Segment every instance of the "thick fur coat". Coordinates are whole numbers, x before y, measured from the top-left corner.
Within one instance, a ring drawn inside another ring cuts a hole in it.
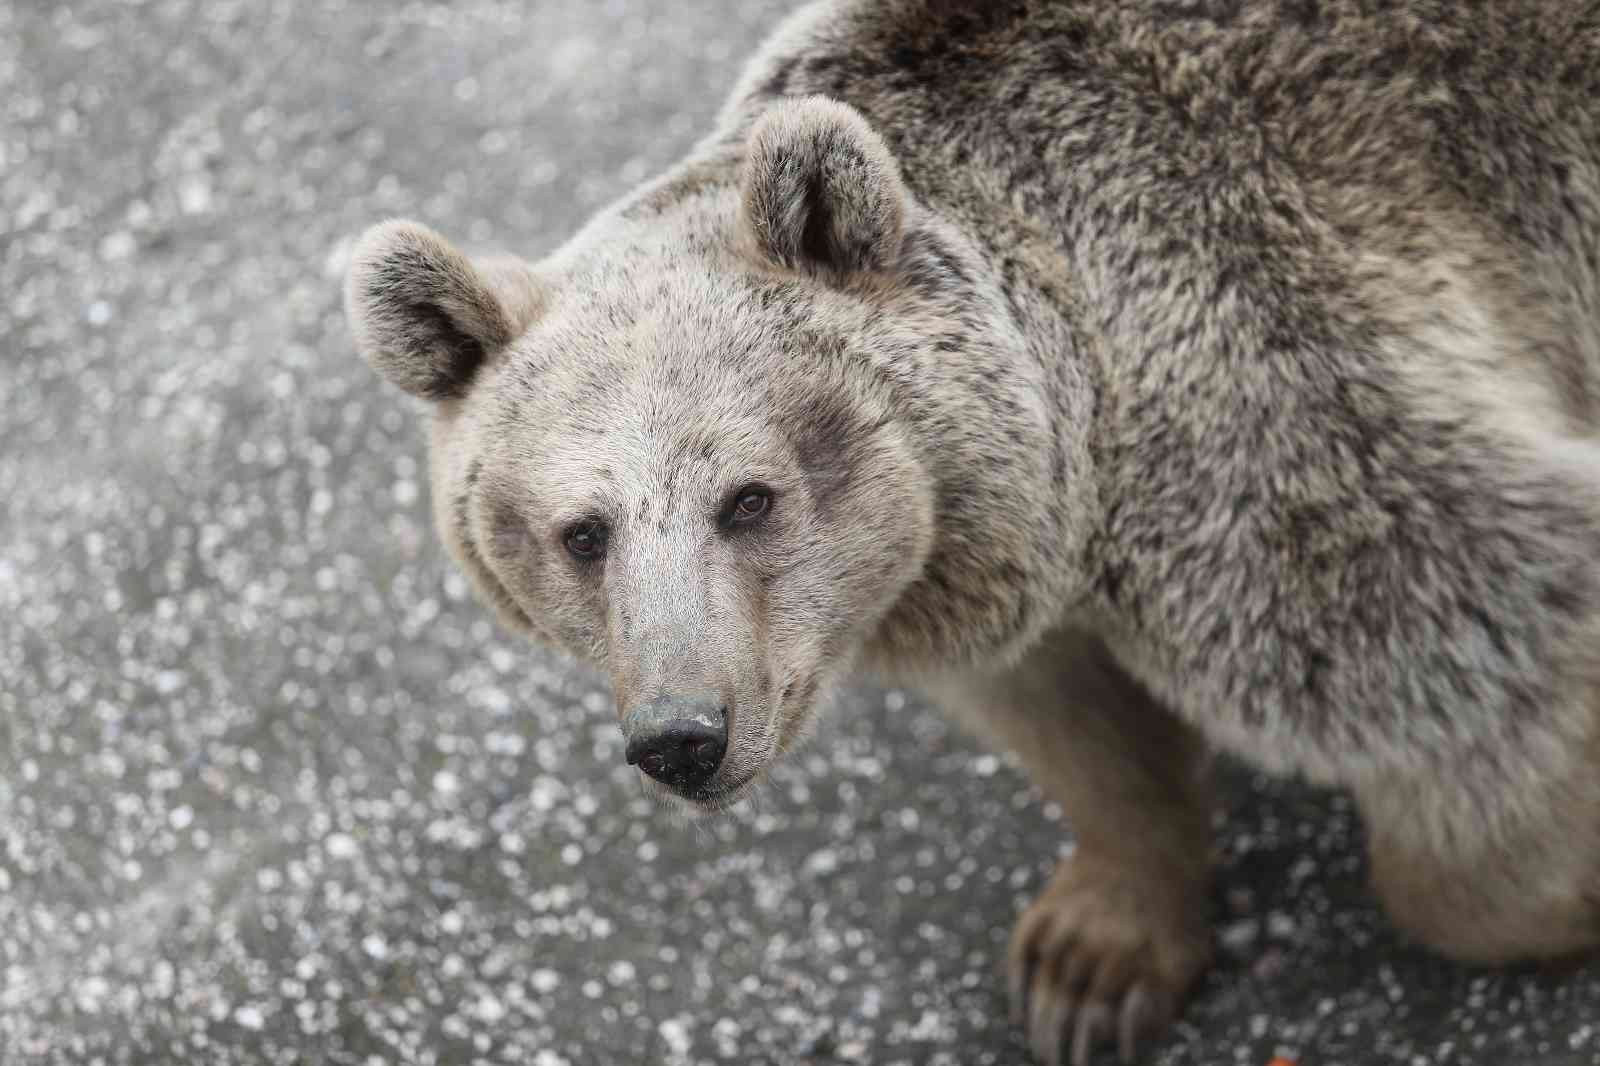
[[[857,667],[924,684],[989,741],[1013,748],[1074,824],[1081,846],[1018,927],[1012,957],[1013,1002],[1042,1061],[1084,1060],[1106,1039],[1125,1054],[1174,1012],[1207,959],[1208,750],[1353,790],[1371,826],[1375,884],[1397,921],[1442,952],[1479,962],[1562,956],[1600,945],[1600,7],[1592,0],[1512,0],[1491,4],[1362,0],[1163,0],[958,3],[953,0],[831,0],[800,10],[755,58],[715,128],[682,164],[614,206],[543,262],[473,261],[414,223],[377,226],[360,246],[347,295],[361,349],[392,382],[432,402],[434,499],[443,538],[508,623],[605,667],[622,711],[677,691],[711,692],[725,719],[728,755],[694,803],[725,806],[801,733],[826,689]]]

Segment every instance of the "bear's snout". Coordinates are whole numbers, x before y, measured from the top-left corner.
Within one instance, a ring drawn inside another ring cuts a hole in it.
[[[628,764],[637,766],[650,777],[688,796],[702,791],[715,774],[727,750],[728,708],[715,696],[665,694],[629,711],[622,723]]]

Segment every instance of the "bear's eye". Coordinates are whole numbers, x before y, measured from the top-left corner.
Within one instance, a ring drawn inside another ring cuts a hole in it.
[[[723,522],[724,526],[735,526],[746,525],[763,517],[770,509],[772,502],[772,493],[765,485],[752,484],[746,486],[733,495],[724,511]]]
[[[576,558],[586,561],[596,559],[604,553],[608,537],[606,526],[599,519],[588,518],[579,521],[567,529],[564,540],[566,548]]]

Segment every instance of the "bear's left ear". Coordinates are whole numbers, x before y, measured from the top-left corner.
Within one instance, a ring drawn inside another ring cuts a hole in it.
[[[886,144],[854,108],[822,96],[778,103],[757,122],[750,135],[742,179],[743,220],[763,253],[778,264],[792,269],[819,268],[838,275],[885,270],[896,261],[901,244],[907,195],[895,160]]]
[[[360,238],[352,254],[345,294],[347,312],[360,352],[385,378],[411,394],[436,401],[460,396],[485,358],[513,342],[534,318],[543,302],[540,288],[527,264],[509,257],[476,264],[433,230],[411,221],[389,221],[372,227]]]

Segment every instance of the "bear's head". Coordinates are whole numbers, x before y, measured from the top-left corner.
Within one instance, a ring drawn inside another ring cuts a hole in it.
[[[723,179],[689,170],[605,213],[545,262],[473,261],[424,226],[394,221],[369,230],[353,256],[346,301],[360,349],[385,378],[432,404],[432,488],[438,529],[478,590],[510,625],[564,648],[610,673],[631,761],[675,794],[712,809],[735,801],[773,758],[803,734],[818,702],[922,573],[932,545],[934,500],[915,381],[930,347],[973,325],[950,307],[937,273],[963,274],[946,251],[907,236],[912,204],[887,146],[852,108],[817,98],[778,104],[738,141]]]

